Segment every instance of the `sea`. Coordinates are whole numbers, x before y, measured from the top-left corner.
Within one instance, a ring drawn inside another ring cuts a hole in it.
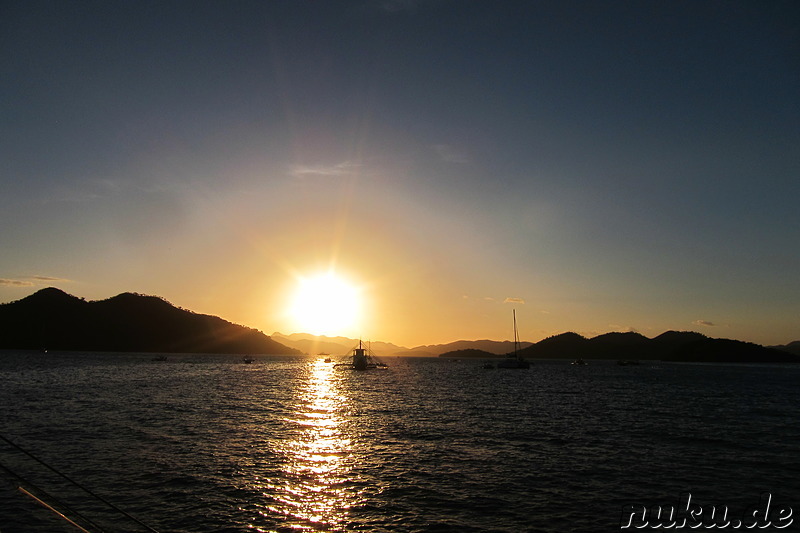
[[[484,369],[479,361],[436,358],[386,357],[388,367],[360,372],[338,367],[315,356],[257,356],[250,365],[231,355],[168,354],[162,361],[149,354],[1,352],[0,360],[0,533],[52,533],[81,531],[24,492],[34,495],[88,531],[129,532],[286,532],[349,531],[386,532],[588,532],[705,527],[800,531],[800,365],[642,363],[622,367],[613,361],[589,361],[585,367],[554,360],[537,361],[528,369]]]

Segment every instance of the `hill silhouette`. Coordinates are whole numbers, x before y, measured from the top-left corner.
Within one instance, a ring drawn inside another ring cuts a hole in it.
[[[790,343],[785,345],[769,346],[772,348],[791,353],[800,356],[800,341],[794,341]]]
[[[501,355],[514,350],[514,341],[496,341],[483,339],[485,340],[459,340],[444,344],[434,345],[423,345],[410,349],[402,355],[441,356],[448,356],[453,352],[459,352],[473,350],[477,350],[491,354]],[[531,346],[531,342],[523,342],[519,344],[523,347]]]
[[[340,355],[349,354],[355,346],[359,343],[359,339],[344,337],[332,337],[302,333],[294,333],[286,335],[275,331],[271,336],[276,341],[305,353],[313,355],[322,352],[334,355]],[[369,344],[371,352],[379,356],[393,355],[406,349],[390,343],[363,339],[364,342]]]
[[[131,293],[124,293],[105,300],[88,302],[55,288],[46,288],[18,301],[0,305],[0,349],[31,349],[182,353],[283,354],[311,353],[310,348],[337,353],[344,347],[350,348],[355,341],[341,337],[329,338],[304,335],[275,336],[293,347],[287,346],[256,330],[228,322],[218,317],[194,313],[174,306],[162,298]],[[800,340],[784,346],[766,347],[751,343],[726,339],[714,339],[695,332],[669,331],[651,339],[637,333],[607,333],[590,339],[573,332],[562,333],[534,343],[522,343],[521,356],[526,358],[597,359],[631,359],[700,362],[800,362]],[[513,349],[512,341],[458,341],[409,349],[386,343],[371,343],[389,354],[404,355],[442,355],[446,357],[497,357]]]
[[[536,343],[520,342],[522,356],[529,358],[554,359],[575,359],[660,360],[692,362],[800,362],[800,340],[787,345],[765,347],[755,344],[724,339],[713,339],[693,331],[667,331],[651,339],[634,332],[615,332],[603,334],[593,338],[586,338],[574,332],[567,332],[544,339]],[[460,340],[444,344],[424,345],[408,348],[384,342],[371,341],[371,349],[380,356],[390,355],[455,358],[488,359],[502,357],[513,350],[514,341],[470,340]],[[298,333],[287,335],[273,332],[273,339],[306,353],[315,354],[321,351],[336,355],[350,351],[359,339],[320,336]]]
[[[128,352],[195,353],[260,354],[293,354],[299,352],[274,341],[268,336],[256,330],[228,322],[218,317],[194,313],[174,306],[162,298],[131,293],[120,294],[107,300],[88,302],[55,288],[46,288],[21,300],[0,305],[0,349],[32,349]]]
[[[766,347],[751,343],[726,339],[714,339],[695,332],[669,331],[651,339],[634,332],[616,332],[603,334],[593,338],[586,338],[574,332],[568,332],[546,338],[519,351],[519,355],[524,358],[555,359],[579,359],[658,360],[682,362],[786,363],[800,363],[800,355],[795,352],[800,342],[795,342],[786,346]],[[464,348],[443,353],[439,357],[466,358],[494,358],[502,356],[479,349]]]
[[[477,358],[482,359],[497,358],[502,356],[497,354],[476,348],[467,348],[463,349],[459,349],[446,352],[440,354],[439,357],[446,358]]]
[[[658,360],[688,362],[766,362],[793,363],[800,362],[800,357],[788,352],[766,347],[751,343],[726,339],[714,339],[695,332],[683,332],[669,331],[651,339],[637,333],[608,333],[589,339],[575,333],[570,332],[547,338],[519,352],[523,358],[542,358],[625,359]]]

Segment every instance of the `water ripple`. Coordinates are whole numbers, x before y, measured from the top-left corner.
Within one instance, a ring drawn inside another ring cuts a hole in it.
[[[706,501],[755,504],[762,489],[799,509],[800,425],[795,406],[800,402],[800,369],[792,367],[658,364],[636,367],[596,364],[577,369],[561,362],[541,363],[526,371],[486,371],[475,365],[431,359],[396,359],[388,369],[365,372],[338,371],[324,361],[304,358],[264,358],[251,365],[238,364],[238,359],[213,356],[171,356],[167,362],[154,363],[144,354],[31,354],[8,352],[0,354],[0,432],[158,529],[171,532],[236,531],[606,531],[618,528],[623,504],[673,501],[687,489]],[[60,531],[58,522],[0,482],[0,521],[3,533]],[[0,447],[0,462],[71,502],[84,502],[76,494],[8,449]],[[87,505],[86,510],[114,531],[135,531],[126,524]]]

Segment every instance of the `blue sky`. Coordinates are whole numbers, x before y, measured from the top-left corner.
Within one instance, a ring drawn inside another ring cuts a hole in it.
[[[509,338],[511,307],[517,307],[523,339],[534,340],[569,330],[588,335],[633,329],[651,337],[671,328],[776,345],[800,338],[800,217],[795,206],[800,188],[800,9],[795,2],[621,2],[355,1],[341,2],[3,2],[0,6],[0,225],[0,301],[12,301],[50,284],[91,300],[129,291],[162,295],[175,304],[271,332],[291,329],[283,314],[293,277],[332,267],[363,287],[365,317],[350,334],[411,345],[471,338]]]

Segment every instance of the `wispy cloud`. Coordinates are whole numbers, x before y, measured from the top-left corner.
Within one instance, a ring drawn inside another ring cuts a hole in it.
[[[51,199],[47,199],[46,202],[80,203],[93,201],[102,198],[102,195],[96,193],[84,191],[66,191]]]
[[[10,279],[0,278],[0,286],[15,287],[27,287],[35,285],[32,282],[23,280]]]
[[[521,298],[511,298],[499,299],[492,296],[479,296],[463,294],[462,297],[463,300],[473,302],[479,304],[496,305],[502,303],[512,303],[525,304],[524,300]]]
[[[468,163],[470,160],[468,156],[462,151],[450,145],[444,144],[437,144],[432,147],[439,157],[444,161],[450,163]]]
[[[69,282],[72,280],[55,277],[36,275],[31,276],[24,276],[19,279],[0,278],[0,286],[11,287],[30,287],[40,283]]]
[[[82,179],[60,186],[52,192],[51,196],[45,199],[45,203],[81,203],[95,201],[118,193],[124,189],[124,182],[120,180],[110,179],[105,178],[103,179]]]
[[[706,320],[696,320],[691,323],[697,326],[708,327],[716,327],[718,326],[714,323]]]
[[[353,174],[361,165],[357,163],[349,161],[345,161],[334,165],[294,165],[290,171],[291,175],[298,177],[311,177],[315,176],[322,177],[333,177]]]
[[[613,332],[634,333],[641,333],[639,329],[632,326],[627,326],[616,324],[609,324],[609,330]]]

